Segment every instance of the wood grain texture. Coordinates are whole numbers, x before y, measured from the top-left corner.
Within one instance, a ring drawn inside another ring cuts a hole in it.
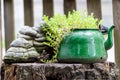
[[[34,26],[34,18],[33,5],[33,0],[24,0],[24,22],[25,20],[24,24],[30,26]]]
[[[1,10],[1,0],[0,1],[0,66],[2,62],[2,23]]]
[[[5,71],[4,76],[5,79],[3,80],[118,80],[117,77],[117,73],[116,75],[117,71],[116,73],[112,72],[112,70],[116,70],[115,65],[114,63],[109,63],[105,62],[107,63],[102,63],[86,64],[67,64],[63,63],[65,64],[59,63],[45,63],[47,64],[41,63],[43,64],[37,63],[20,63],[9,65],[5,65],[3,66]]]
[[[113,0],[113,20],[114,24],[116,27],[115,28],[114,35],[115,49],[115,59],[116,63],[120,70],[120,0]]]
[[[43,0],[43,15],[46,15],[52,17],[54,14],[54,9],[53,6],[54,8],[53,1],[54,0]]]
[[[10,43],[13,41],[14,37],[14,11],[13,4],[13,0],[4,0],[4,17],[5,31],[5,41],[6,45],[5,43],[6,49],[6,50],[10,47]]]
[[[87,0],[87,8],[88,14],[93,13],[95,14],[93,15],[97,18],[101,19],[102,17],[101,4],[101,0]]]
[[[67,15],[69,11],[77,10],[76,9],[76,0],[64,0],[64,14],[66,14]]]

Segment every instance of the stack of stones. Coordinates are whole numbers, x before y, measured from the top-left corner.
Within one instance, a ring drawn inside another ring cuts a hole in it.
[[[38,61],[39,57],[40,59],[41,54],[45,53],[45,51],[46,51],[48,47],[46,45],[45,46],[43,42],[46,41],[44,34],[41,27],[33,27],[25,26],[23,27],[19,30],[19,31],[17,35],[17,39],[14,40],[10,45],[10,47],[7,51],[4,57],[4,61],[7,63],[8,62],[33,62]]]

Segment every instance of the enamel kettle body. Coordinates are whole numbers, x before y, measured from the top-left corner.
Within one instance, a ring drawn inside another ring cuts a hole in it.
[[[115,27],[113,26],[109,29],[108,34],[108,39],[105,41],[103,36],[101,32],[97,29],[75,29],[71,31],[72,32],[68,34],[68,35],[64,37],[61,43],[59,48],[59,52],[57,56],[58,61],[61,62],[67,62],[72,63],[70,62],[74,63],[72,62],[81,63],[89,63],[102,62],[106,61],[107,57],[108,57],[107,54],[107,50],[111,48],[112,46],[112,39],[111,41],[112,33],[112,29]]]

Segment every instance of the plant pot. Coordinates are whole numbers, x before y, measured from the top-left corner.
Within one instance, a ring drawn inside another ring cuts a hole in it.
[[[106,60],[108,56],[107,57],[107,52],[104,45],[104,38],[102,34],[99,30],[100,29],[75,29],[73,30],[69,33],[69,34],[64,37],[60,44],[59,51],[58,55],[57,56],[58,61],[61,62],[74,63],[72,62],[79,63],[89,63],[102,62],[106,61]]]

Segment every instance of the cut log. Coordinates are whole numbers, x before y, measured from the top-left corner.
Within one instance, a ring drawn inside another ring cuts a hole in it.
[[[115,64],[113,63],[102,63],[86,64],[71,64],[55,63],[51,63],[53,64],[49,63],[45,64],[37,63],[15,63],[17,64],[6,65],[8,64],[3,65],[5,71],[4,74],[4,80],[119,80],[116,78],[118,78],[117,74],[118,70],[115,68]]]

